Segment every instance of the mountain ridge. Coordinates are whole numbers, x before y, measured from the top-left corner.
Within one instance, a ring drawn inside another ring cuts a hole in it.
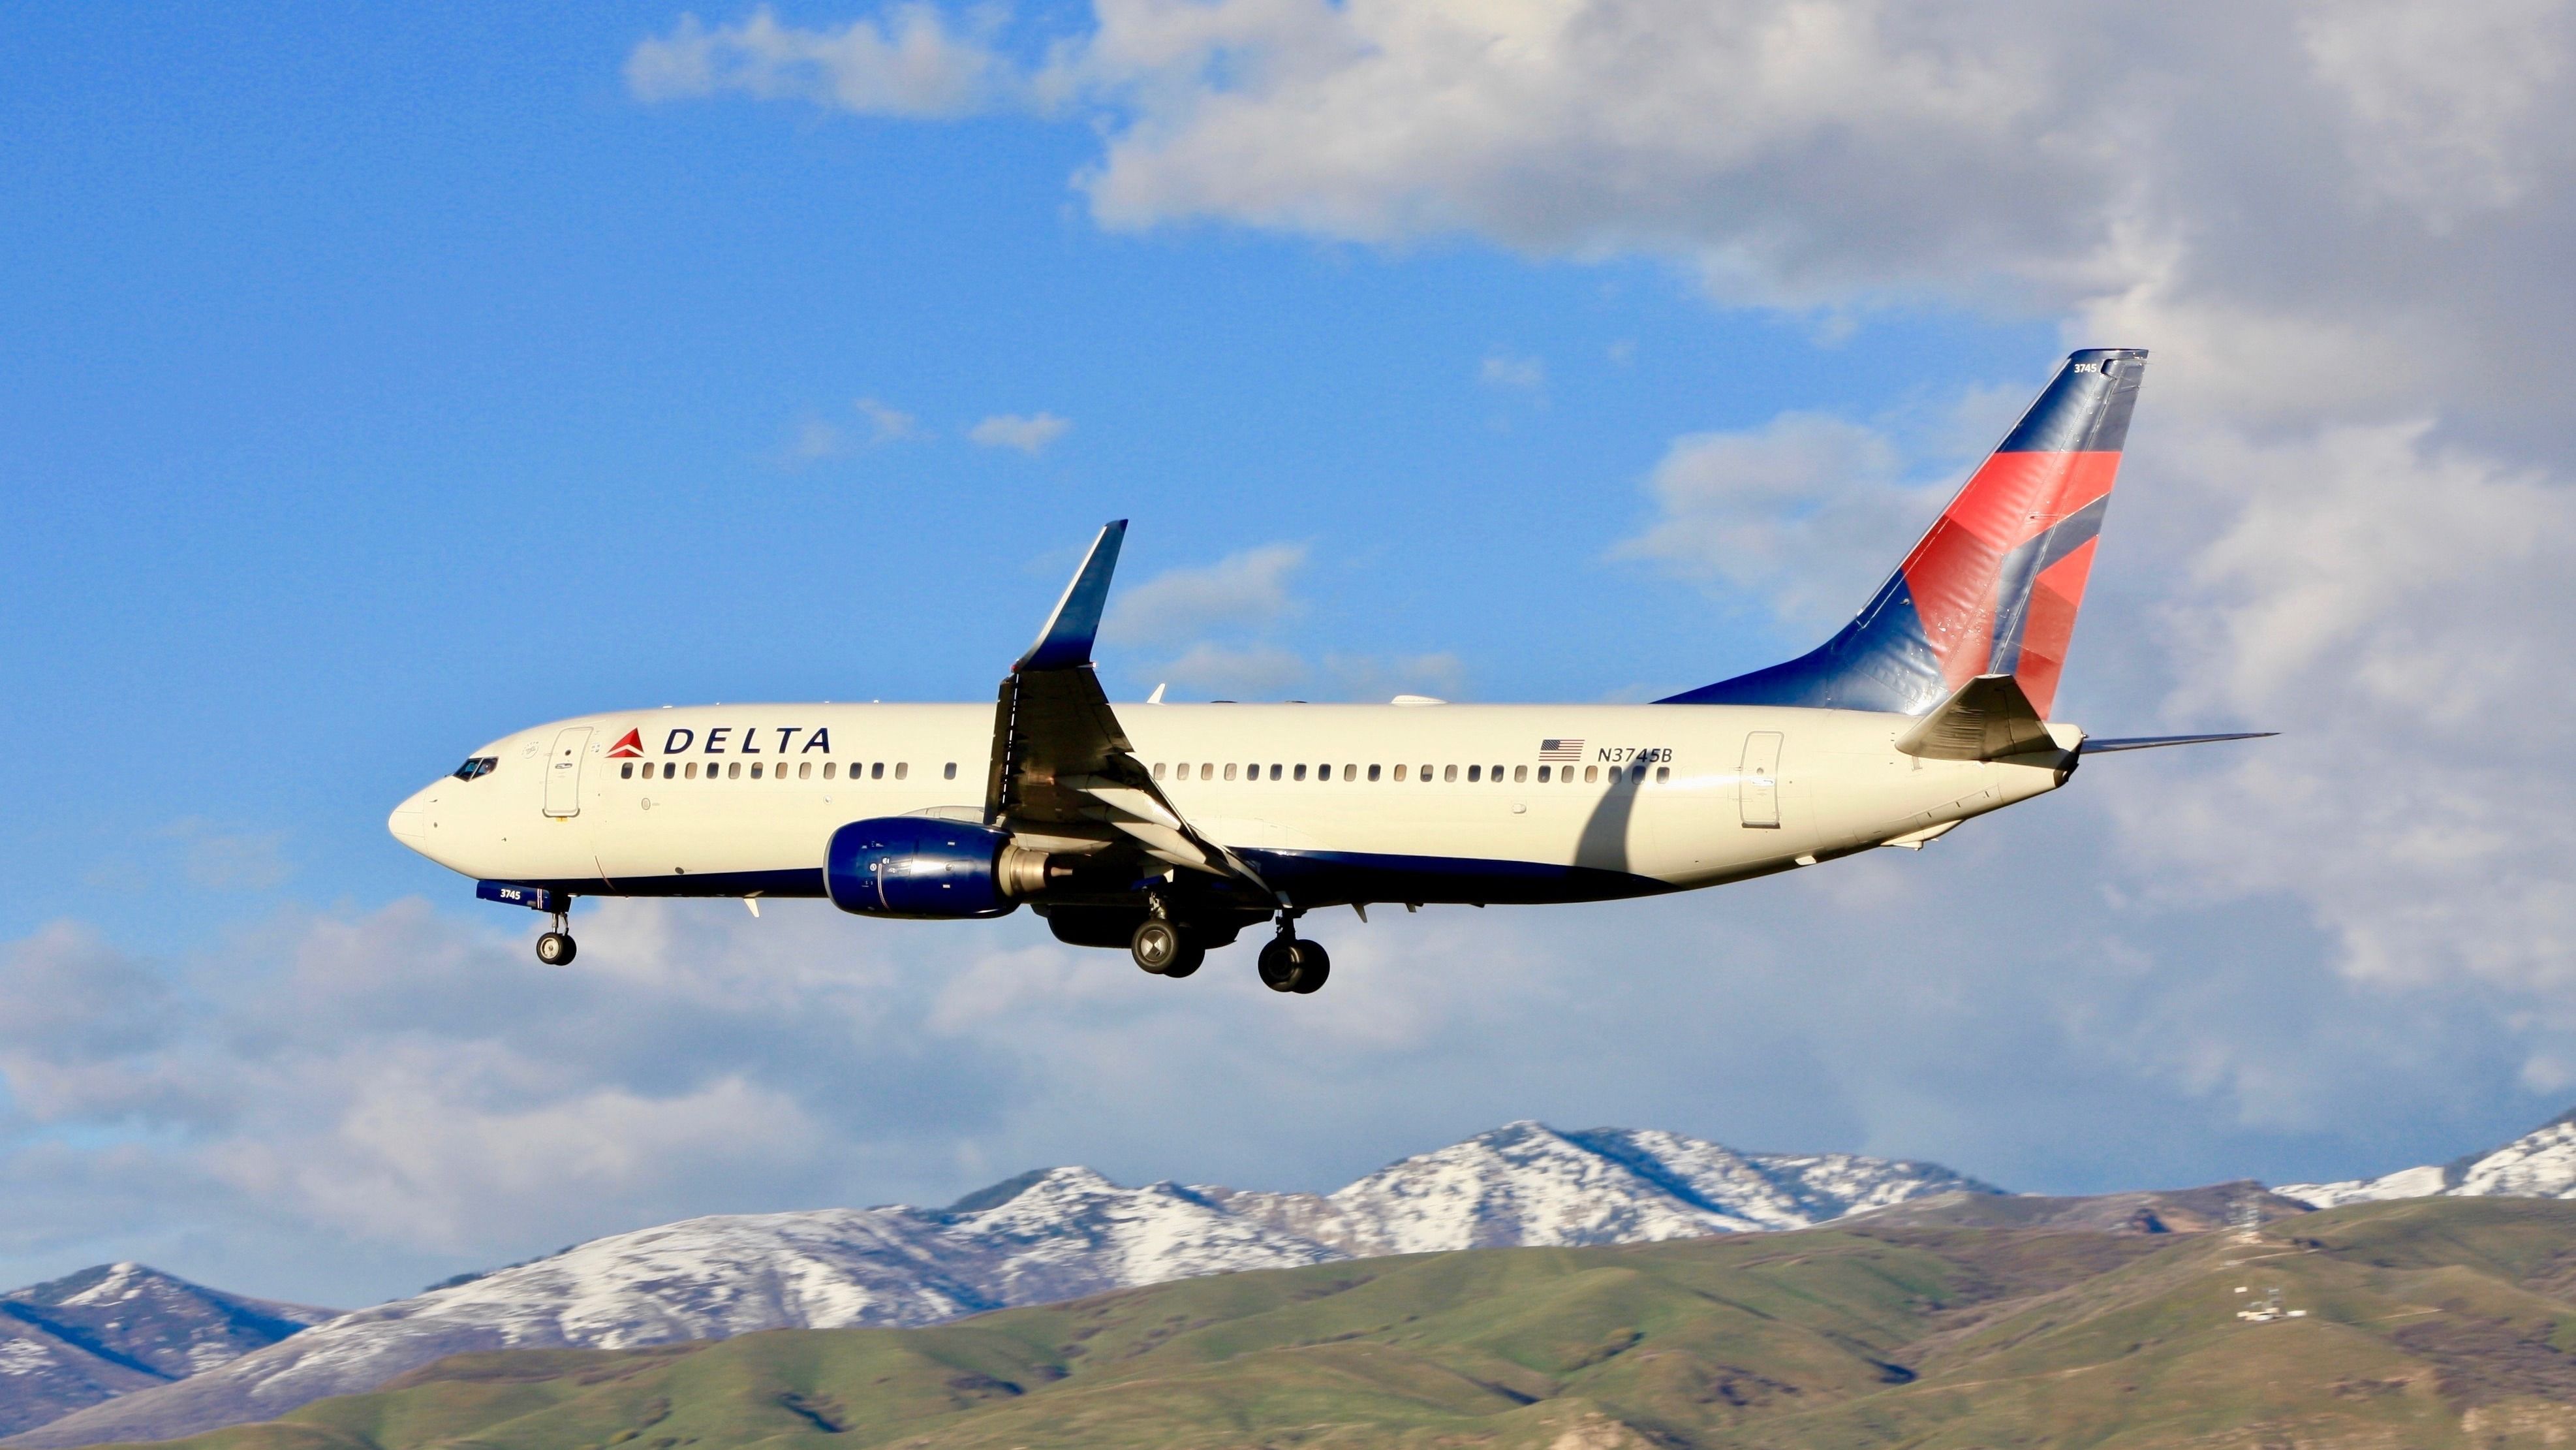
[[[2502,1145],[2437,1164],[2418,1165],[2369,1178],[2324,1183],[2280,1185],[2275,1191],[2325,1209],[2349,1204],[2435,1196],[2480,1197],[2576,1198],[2576,1108]]]
[[[277,1342],[338,1315],[338,1311],[259,1300],[210,1288],[136,1263],[118,1261],[0,1294],[0,1404],[0,1433],[18,1433],[125,1395],[176,1382]]]
[[[1254,1445],[1490,1447],[1494,1450],[1851,1450],[1865,1446],[2405,1446],[2431,1450],[2560,1445],[2576,1434],[2576,1363],[2563,1327],[2576,1305],[2576,1204],[2490,1198],[2359,1205],[2322,1214],[2275,1201],[2282,1223],[2245,1229],[2245,1182],[2135,1195],[2199,1232],[2101,1225],[2125,1203],[1987,1195],[1970,1206],[2002,1215],[1987,1226],[1891,1222],[1908,1204],[1802,1231],[1776,1247],[1731,1234],[1657,1243],[1389,1257],[1163,1284],[918,1329],[790,1331],[639,1350],[528,1350],[452,1357],[361,1394],[170,1447],[174,1450],[600,1450],[761,1450],[820,1442],[917,1450]]]
[[[1934,1193],[1998,1194],[2000,1190],[1933,1164],[1841,1154],[1748,1154],[1686,1135],[1616,1128],[1566,1133],[1525,1120],[1387,1166],[1329,1194],[1284,1193],[1162,1181],[1130,1189],[1080,1166],[1032,1170],[933,1210],[908,1206],[701,1217],[593,1240],[540,1260],[353,1313],[180,1382],[135,1391],[16,1435],[9,1444],[44,1448],[174,1436],[275,1417],[316,1399],[361,1391],[450,1354],[508,1348],[636,1348],[778,1328],[922,1326],[989,1310],[1246,1269],[1298,1268],[1342,1260],[1475,1247],[1608,1245],[1800,1227]]]

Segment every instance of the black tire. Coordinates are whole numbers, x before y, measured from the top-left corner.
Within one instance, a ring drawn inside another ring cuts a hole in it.
[[[1299,963],[1295,980],[1290,990],[1298,994],[1311,994],[1321,989],[1328,979],[1330,971],[1329,953],[1318,943],[1307,940],[1298,940],[1295,944],[1298,951]]]
[[[1196,973],[1204,962],[1206,954],[1205,947],[1185,937],[1183,946],[1180,952],[1161,974],[1170,979],[1184,978]]]
[[[1170,968],[1183,957],[1183,941],[1177,929],[1168,921],[1158,918],[1149,918],[1134,928],[1129,944],[1132,957],[1140,968],[1150,974],[1168,975]]]
[[[1257,970],[1263,983],[1274,991],[1284,993],[1294,991],[1301,958],[1295,947],[1299,944],[1288,938],[1275,937],[1261,948],[1256,961]]]
[[[577,954],[577,944],[569,934],[550,931],[541,935],[536,944],[536,955],[541,962],[551,966],[561,966],[571,963]]]

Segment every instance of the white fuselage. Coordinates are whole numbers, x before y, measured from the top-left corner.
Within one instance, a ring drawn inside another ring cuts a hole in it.
[[[1730,705],[1123,705],[1117,719],[1173,807],[1205,838],[1249,854],[1333,859],[1365,879],[1377,864],[1444,862],[1434,892],[1390,875],[1384,892],[1348,885],[1341,894],[1360,900],[1548,900],[1524,871],[1518,893],[1486,892],[1471,881],[1479,869],[1580,868],[1591,882],[1562,899],[1692,888],[1758,875],[1882,844],[1920,841],[1959,821],[2051,790],[2068,778],[2077,731],[2053,727],[2064,750],[1989,762],[1922,759],[1893,748],[1913,720],[1882,713]],[[476,779],[443,778],[404,801],[388,823],[405,845],[479,879],[553,884],[573,894],[820,895],[826,842],[852,820],[935,811],[976,819],[985,803],[995,715],[990,705],[780,704],[661,709],[586,716],[516,732],[475,753],[495,763]]]

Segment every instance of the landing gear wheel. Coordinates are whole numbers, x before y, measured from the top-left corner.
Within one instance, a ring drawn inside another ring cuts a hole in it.
[[[1298,994],[1311,994],[1321,989],[1329,978],[1330,966],[1329,956],[1322,944],[1302,939],[1296,943],[1301,959],[1296,981],[1290,990]]]
[[[1323,985],[1329,973],[1329,959],[1323,948],[1313,941],[1281,936],[1264,945],[1257,959],[1257,969],[1264,984],[1277,992],[1311,993]]]
[[[1173,966],[1183,958],[1184,948],[1181,936],[1173,923],[1155,916],[1142,922],[1131,936],[1131,954],[1137,965],[1148,974],[1169,975]]]
[[[577,954],[577,945],[569,934],[559,931],[548,931],[538,938],[535,949],[538,960],[550,966],[559,966],[571,963]]]

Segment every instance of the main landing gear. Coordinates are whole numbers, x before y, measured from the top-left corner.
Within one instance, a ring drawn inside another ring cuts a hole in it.
[[[1131,956],[1144,972],[1168,978],[1185,978],[1199,971],[1210,943],[1187,923],[1174,920],[1158,898],[1149,905],[1150,914],[1134,928],[1129,940]],[[1294,932],[1295,910],[1283,909],[1278,915],[1276,936],[1258,952],[1257,968],[1262,981],[1274,991],[1309,995],[1323,987],[1330,973],[1329,955],[1319,943],[1297,937]],[[1225,930],[1215,943],[1220,946],[1233,938],[1233,930]]]
[[[1257,958],[1257,968],[1263,983],[1276,992],[1310,994],[1324,986],[1330,971],[1329,955],[1319,943],[1293,935],[1293,921],[1290,913],[1282,912],[1274,939],[1263,946]]]
[[[541,962],[550,966],[560,966],[572,963],[577,953],[577,944],[568,931],[568,911],[558,910],[553,913],[553,928],[540,936],[535,945],[535,952]]]
[[[1137,927],[1130,940],[1131,953],[1137,965],[1147,973],[1172,978],[1185,978],[1196,972],[1203,963],[1206,949],[1183,932],[1177,924],[1158,915],[1149,917]]]

